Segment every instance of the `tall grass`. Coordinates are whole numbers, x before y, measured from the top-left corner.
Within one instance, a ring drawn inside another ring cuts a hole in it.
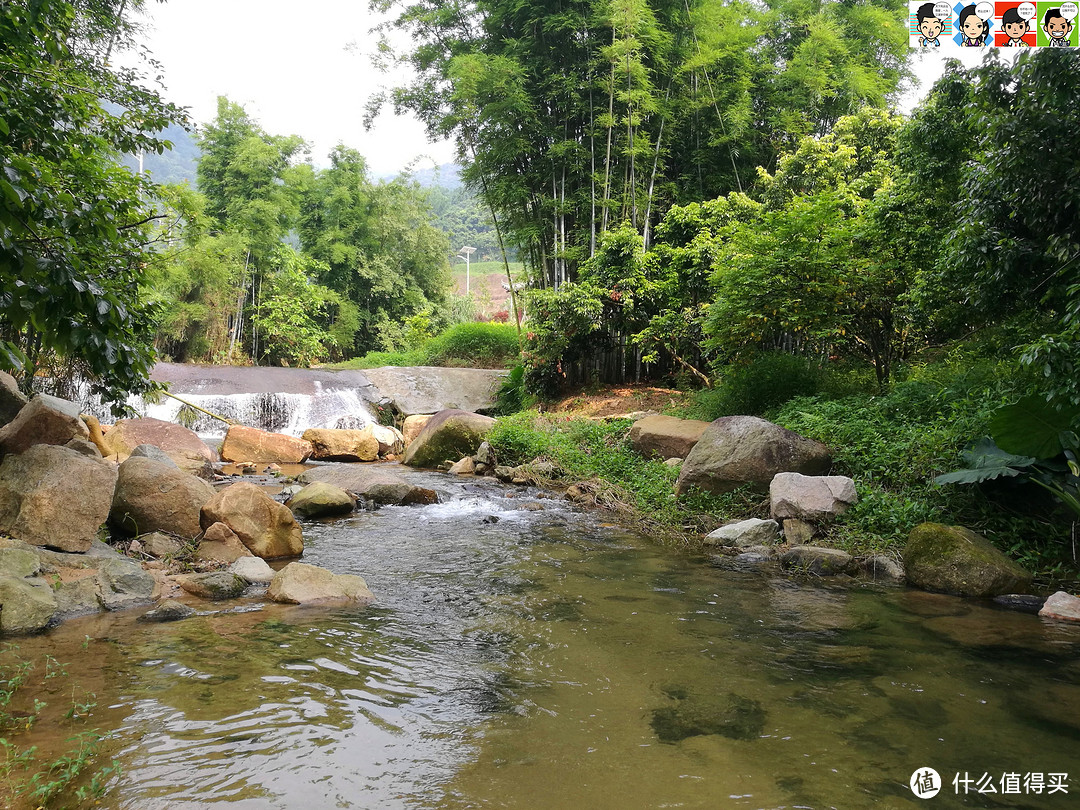
[[[478,368],[509,368],[518,361],[519,353],[517,326],[513,324],[467,322],[455,324],[439,334],[424,340],[419,347],[403,351],[371,352],[362,357],[333,366],[337,368],[356,369],[376,368],[386,366],[432,366]]]

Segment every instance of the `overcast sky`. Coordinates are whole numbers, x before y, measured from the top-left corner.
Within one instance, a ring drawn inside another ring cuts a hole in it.
[[[367,11],[367,0],[173,0],[164,4],[148,4],[150,16],[146,44],[163,66],[167,99],[190,108],[193,120],[202,124],[214,118],[218,94],[243,105],[271,135],[298,134],[313,144],[312,159],[322,166],[330,149],[340,141],[359,150],[375,174],[393,173],[416,161],[417,169],[452,161],[454,148],[447,142],[429,144],[418,120],[383,112],[372,131],[365,132],[362,121],[366,100],[381,86],[393,80],[373,70],[368,59],[375,39],[367,32],[377,20]],[[905,98],[902,107],[908,111],[941,72],[942,53],[932,52],[917,56],[914,69],[922,79],[922,87]],[[977,64],[983,49],[946,49],[971,64]]]

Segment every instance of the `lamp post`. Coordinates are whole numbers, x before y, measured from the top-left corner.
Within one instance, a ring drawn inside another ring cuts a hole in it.
[[[467,246],[463,246],[457,254],[459,258],[464,258],[466,262],[466,295],[469,295],[470,291],[470,256],[477,250],[475,247]]]

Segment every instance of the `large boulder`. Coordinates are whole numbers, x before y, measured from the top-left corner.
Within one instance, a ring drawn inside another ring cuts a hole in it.
[[[665,459],[676,458],[685,459],[710,424],[703,421],[682,419],[661,415],[650,415],[637,421],[632,425],[629,436],[630,442],[637,452],[644,456]]]
[[[267,560],[299,556],[303,551],[302,530],[289,508],[273,500],[261,489],[247,482],[238,482],[218,492],[203,506],[201,520],[203,527],[207,529],[215,523],[224,523],[253,554]]]
[[[364,429],[356,430],[322,429],[309,429],[304,432],[303,439],[311,444],[313,449],[311,456],[315,460],[355,462],[360,461],[367,462],[374,461],[379,457],[380,444],[370,427]]]
[[[155,532],[165,532],[188,538],[196,537],[202,530],[200,522],[201,509],[214,495],[214,490],[207,482],[176,467],[150,458],[131,456],[119,466],[119,473],[110,513],[110,522],[120,530],[131,535]]]
[[[0,635],[13,635],[26,634],[40,631],[49,625],[57,611],[57,603],[51,588],[40,578],[32,580],[6,575],[0,575]]]
[[[51,444],[39,444],[31,447],[21,454],[6,456],[0,466],[0,530],[31,545],[46,546],[72,552],[87,551],[109,514],[117,478],[116,465],[86,457],[71,449]]]
[[[402,425],[402,432],[405,449],[407,448],[420,433],[433,416],[432,414],[415,414],[406,417]]]
[[[347,514],[355,509],[356,502],[354,497],[344,490],[331,484],[323,482],[315,482],[305,486],[287,502],[286,506],[292,510],[295,515],[311,518],[326,517]]]
[[[814,523],[826,522],[843,513],[858,500],[853,479],[842,476],[809,476],[798,473],[779,473],[773,479],[770,485],[771,514],[774,519],[782,520],[792,518]]]
[[[409,483],[402,475],[388,469],[389,465],[376,467],[345,464],[326,464],[306,470],[296,479],[301,483],[325,482],[368,501],[383,505],[396,505],[414,503],[429,503],[437,501],[432,491]]]
[[[732,416],[719,418],[711,423],[685,459],[676,486],[676,494],[681,493],[692,487],[721,494],[748,483],[762,491],[766,490],[776,474],[783,472],[797,472],[807,475],[819,475],[827,472],[831,464],[831,455],[825,445],[757,417],[745,416]]]
[[[0,455],[18,454],[35,445],[63,445],[74,438],[89,439],[89,431],[80,417],[79,408],[73,403],[47,395],[37,395],[18,411],[17,415],[0,429]]]
[[[312,455],[313,447],[309,441],[290,436],[237,425],[232,425],[228,430],[221,449],[221,458],[226,461],[246,461],[258,463],[301,463]]]
[[[159,448],[180,468],[190,473],[206,478],[213,474],[213,463],[217,461],[217,454],[191,430],[175,423],[152,418],[119,420],[105,433],[104,440],[109,449],[116,454],[118,461],[123,462],[144,444]]]
[[[494,404],[496,393],[508,372],[503,370],[435,367],[385,367],[363,371],[366,377],[393,406],[396,411],[404,416],[435,413],[447,409],[459,409],[472,412],[490,409]]]
[[[402,461],[409,466],[434,468],[446,460],[455,460],[475,453],[496,422],[493,418],[465,411],[452,409],[439,412],[432,417],[409,446]]]
[[[909,584],[922,589],[964,596],[992,596],[1009,593],[1026,593],[1031,585],[1033,576],[991,544],[987,539],[964,527],[925,522],[912,530],[902,554],[905,573]]]
[[[269,585],[267,595],[272,601],[296,604],[345,603],[369,604],[375,599],[362,577],[351,575],[339,575],[322,568],[302,563],[290,563],[275,574]]]
[[[22,408],[28,403],[27,397],[19,390],[17,380],[9,374],[0,370],[0,426],[6,425],[14,419]]]

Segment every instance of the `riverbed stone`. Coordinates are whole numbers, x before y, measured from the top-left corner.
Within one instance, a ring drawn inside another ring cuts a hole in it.
[[[144,552],[152,557],[159,559],[175,557],[183,551],[183,545],[180,540],[170,535],[159,532],[153,532],[148,534],[141,535],[137,538],[141,544]]]
[[[313,518],[336,516],[350,513],[355,509],[356,499],[344,490],[326,482],[314,482],[306,486],[286,502],[286,506],[290,508],[294,514],[302,517]]]
[[[242,595],[249,584],[248,580],[231,572],[219,571],[187,575],[177,577],[177,582],[184,591],[201,598],[216,601],[236,598]]]
[[[0,575],[0,635],[20,635],[38,632],[46,628],[51,622],[57,610],[56,602],[50,587],[40,577],[33,581],[19,577]]]
[[[368,427],[379,444],[378,454],[384,457],[390,455],[396,455],[402,453],[405,448],[404,436],[397,428],[390,426],[377,424],[373,424]]]
[[[296,479],[305,484],[322,481],[375,503],[396,505],[433,503],[437,502],[437,495],[429,489],[416,486],[405,480],[396,465],[380,465],[376,467],[353,464],[326,464],[306,470]]]
[[[852,558],[850,554],[838,549],[806,545],[797,545],[782,554],[781,563],[785,568],[802,570],[817,575],[830,575],[846,573],[852,565]]]
[[[409,446],[403,460],[405,464],[414,467],[435,468],[445,460],[470,456],[475,453],[495,423],[493,418],[460,410],[445,410],[435,414]]]
[[[162,449],[151,444],[141,444],[134,448],[131,452],[128,457],[146,458],[171,466],[179,468],[173,459]]]
[[[248,482],[237,482],[215,494],[202,508],[202,526],[208,528],[216,522],[224,523],[236,534],[244,545],[254,554],[268,560],[299,556],[303,551],[302,530],[289,508],[271,499],[262,489]]]
[[[353,462],[359,461],[368,462],[378,460],[380,445],[370,426],[363,429],[350,430],[328,429],[308,429],[303,434],[303,439],[309,442],[313,449],[311,457],[315,460]]]
[[[905,577],[903,566],[898,562],[890,557],[880,554],[876,554],[868,557],[861,562],[860,567],[867,576],[876,581],[895,582],[903,582]]]
[[[677,688],[667,688],[668,694],[677,699],[673,705],[654,710],[651,725],[659,740],[664,743],[676,743],[687,738],[702,735],[715,735],[738,740],[754,740],[759,738],[764,730],[766,714],[758,701],[735,694],[698,693],[687,689]]]
[[[374,601],[374,596],[360,576],[335,574],[326,569],[302,563],[290,563],[275,574],[268,588],[267,595],[272,601],[299,604],[313,604],[346,602],[367,605]]]
[[[697,420],[691,420],[662,415],[649,415],[633,423],[628,437],[635,450],[643,456],[664,459],[676,458],[685,459],[691,450],[709,426],[708,422]]]
[[[84,571],[79,578],[54,582],[52,589],[57,608],[53,618],[56,621],[97,613],[102,610],[99,580],[93,571]]]
[[[0,465],[0,530],[31,545],[49,547],[71,552],[83,552],[88,549],[108,516],[117,479],[117,468],[109,462],[91,459],[65,447],[49,444],[37,444],[18,455],[7,455]]]
[[[225,523],[215,522],[207,528],[194,556],[197,561],[226,563],[230,564],[245,558],[254,558],[258,560],[236,534]]]
[[[1063,591],[1058,591],[1047,598],[1038,615],[1045,618],[1073,621],[1080,621],[1080,598]]]
[[[254,584],[268,584],[276,573],[265,560],[258,557],[248,556],[237,560],[229,567],[228,571]]]
[[[404,445],[406,449],[416,437],[434,414],[416,414],[406,417],[402,425],[402,430]]]
[[[105,443],[117,457],[117,461],[122,462],[132,455],[138,455],[160,459],[150,451],[138,448],[144,445],[156,447],[184,471],[202,478],[211,478],[214,472],[213,465],[217,460],[217,454],[193,431],[177,423],[147,417],[143,418],[118,420],[104,436]]]
[[[99,568],[98,577],[101,601],[104,608],[110,611],[129,609],[152,601],[155,583],[153,577],[148,573],[135,561],[119,556],[117,558],[104,560]]]
[[[749,416],[731,416],[713,420],[686,458],[681,468],[675,490],[678,495],[692,487],[715,493],[727,492],[746,484],[752,485],[756,490],[765,491],[777,473],[798,472],[809,476],[826,474],[832,462],[827,446],[760,418]]]
[[[19,389],[18,384],[14,377],[6,372],[0,371],[0,428],[13,420],[28,402],[27,398]]]
[[[812,523],[796,518],[788,518],[782,522],[782,527],[785,542],[794,545],[808,545],[817,533],[817,529]]]
[[[89,439],[89,431],[81,418],[78,406],[71,402],[40,393],[22,407],[14,418],[0,429],[0,455],[21,454],[36,444],[63,445],[74,438]]]
[[[90,440],[77,437],[66,442],[63,446],[73,450],[84,456],[100,461],[103,457],[98,447]]]
[[[998,594],[1024,592],[1030,588],[1032,575],[996,548],[985,538],[962,526],[950,526],[934,523],[924,523],[912,529],[902,554],[907,582],[921,589],[964,596],[994,596]]]
[[[704,541],[706,545],[712,545],[742,547],[773,544],[779,540],[779,524],[774,520],[766,520],[754,518],[745,520],[723,526],[706,535]]]
[[[466,456],[453,464],[448,470],[448,474],[461,475],[474,475],[476,471],[476,465],[472,457]]]
[[[854,482],[851,478],[843,476],[809,476],[798,473],[778,473],[770,484],[771,516],[775,519],[799,519],[814,523],[828,522],[844,512],[858,500]]]
[[[193,539],[202,531],[200,521],[201,509],[214,495],[214,489],[205,480],[185,472],[170,461],[161,461],[151,458],[132,455],[119,466],[118,478],[110,510],[110,523],[119,530],[129,535],[157,532],[165,532]]]
[[[311,456],[314,448],[310,442],[300,438],[238,425],[231,425],[222,444],[220,455],[223,460],[233,462],[245,461],[255,463],[301,463]]]
[[[41,570],[41,561],[37,554],[27,548],[0,548],[0,575],[15,577],[20,579],[37,576]]]
[[[194,608],[172,599],[166,599],[156,607],[138,617],[136,621],[147,623],[161,623],[182,620],[191,616],[196,612]]]

